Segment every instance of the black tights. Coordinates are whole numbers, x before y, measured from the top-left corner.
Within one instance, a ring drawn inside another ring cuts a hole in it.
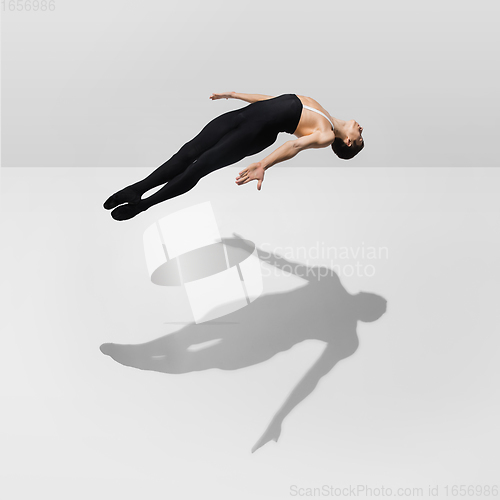
[[[244,108],[225,113],[217,117],[207,124],[196,137],[182,146],[178,152],[144,179],[121,190],[113,195],[105,202],[104,207],[109,209],[126,202],[129,204],[116,208],[111,215],[119,221],[132,217],[156,204],[187,192],[195,186],[201,178],[218,169],[233,164],[246,157],[258,153],[274,143],[280,131],[294,130],[300,118],[301,106],[299,111],[296,102],[291,96],[298,100],[294,94],[285,94],[275,98],[250,104]],[[166,183],[165,186],[149,197],[141,199],[143,194],[153,188]]]

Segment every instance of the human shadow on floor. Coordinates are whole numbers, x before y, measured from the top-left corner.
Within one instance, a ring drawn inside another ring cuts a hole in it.
[[[221,327],[220,319],[199,324],[193,323],[163,337],[143,344],[126,345],[106,343],[100,346],[101,351],[123,365],[142,369],[174,374],[178,374],[215,368],[226,370],[234,370],[261,363],[303,341],[313,339],[325,341],[325,347],[315,363],[305,374],[276,413],[265,432],[252,448],[252,452],[271,440],[277,441],[281,431],[281,424],[290,411],[313,391],[321,378],[330,372],[339,361],[353,355],[359,344],[356,328],[358,321],[371,322],[380,318],[386,311],[387,301],[381,296],[366,292],[351,294],[346,291],[334,270],[321,266],[310,267],[298,262],[294,262],[272,253],[257,248],[259,259],[277,268],[292,272],[306,281],[306,285],[287,292],[263,294],[248,305],[224,316],[224,320],[231,324]],[[249,244],[240,238],[224,238],[224,244],[243,248]]]

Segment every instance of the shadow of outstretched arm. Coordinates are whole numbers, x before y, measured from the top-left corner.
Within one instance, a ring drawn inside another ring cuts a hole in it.
[[[346,357],[346,353],[341,352],[333,345],[328,343],[319,358],[307,372],[292,391],[284,403],[274,416],[266,430],[253,447],[251,451],[252,453],[271,440],[277,441],[281,432],[281,425],[286,416],[303,400],[313,391],[321,378],[331,371],[335,364],[342,359]]]
[[[308,266],[302,263],[293,261],[275,253],[263,250],[257,247],[257,253],[260,260],[286,272],[290,272],[303,279],[309,281],[316,279],[318,275],[325,277],[331,274],[335,274],[333,270],[323,266]],[[251,251],[253,250],[253,246],[248,244],[246,240],[236,233],[233,232],[234,238],[223,238],[223,243],[232,246],[246,250]]]

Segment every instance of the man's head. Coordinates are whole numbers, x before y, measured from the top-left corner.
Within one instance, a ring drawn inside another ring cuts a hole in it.
[[[357,316],[360,321],[367,322],[372,322],[378,320],[387,310],[387,300],[380,296],[369,292],[359,292],[359,293],[352,295],[354,302]]]
[[[331,146],[337,156],[342,159],[351,159],[364,148],[364,140],[361,135],[363,128],[354,120],[346,121],[346,125],[344,131],[345,137],[342,139],[337,136]]]

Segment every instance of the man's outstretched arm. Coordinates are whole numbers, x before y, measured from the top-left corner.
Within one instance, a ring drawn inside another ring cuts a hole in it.
[[[237,99],[252,103],[259,101],[270,99],[274,98],[274,96],[263,95],[259,94],[251,94],[239,93],[232,91],[227,91],[229,92],[212,93],[210,97],[208,97],[212,100],[225,99]]]
[[[328,135],[321,131],[315,131],[313,133],[288,141],[274,151],[260,162],[265,170],[278,163],[289,159],[293,157],[303,150],[314,148],[316,149],[325,147],[330,144]]]

